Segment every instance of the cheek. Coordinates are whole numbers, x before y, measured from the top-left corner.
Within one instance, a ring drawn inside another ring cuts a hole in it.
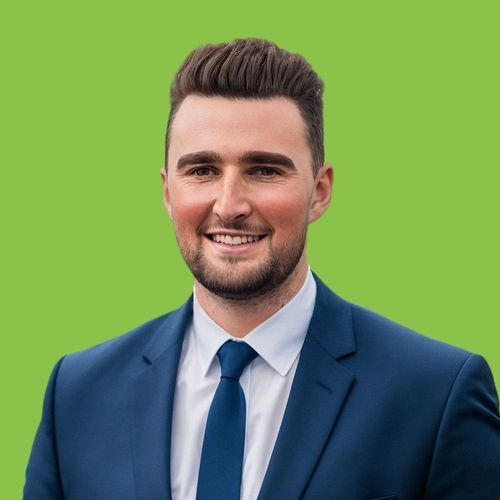
[[[195,226],[199,224],[201,219],[206,215],[209,203],[204,203],[200,196],[193,195],[191,196],[175,196],[171,197],[171,204],[172,218],[176,226],[182,230],[183,227],[190,226]]]
[[[280,226],[289,227],[301,225],[307,217],[308,211],[308,198],[304,193],[291,191],[280,193],[274,193],[262,201],[266,208],[261,210],[262,215],[274,226]]]

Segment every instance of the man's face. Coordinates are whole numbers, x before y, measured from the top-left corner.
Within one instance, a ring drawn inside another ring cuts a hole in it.
[[[232,299],[248,299],[264,294],[284,283],[291,274],[306,267],[305,242],[308,223],[319,217],[328,206],[332,181],[331,167],[322,167],[315,180],[312,170],[310,149],[307,144],[305,124],[294,102],[285,98],[261,99],[236,99],[190,95],[182,103],[174,119],[171,132],[166,171],[162,171],[165,204],[174,224],[176,236],[182,254],[197,281],[216,295]]]

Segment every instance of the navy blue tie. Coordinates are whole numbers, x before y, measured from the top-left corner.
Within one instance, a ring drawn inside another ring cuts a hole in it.
[[[209,410],[202,449],[197,489],[196,500],[239,500],[240,494],[245,436],[246,406],[244,394],[240,384],[239,379],[246,366],[258,355],[248,344],[243,342],[229,341],[222,345],[217,353],[221,367],[221,378]]]

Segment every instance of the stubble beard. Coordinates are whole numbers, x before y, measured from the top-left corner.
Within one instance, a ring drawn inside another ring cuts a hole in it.
[[[304,252],[307,232],[307,223],[305,223],[299,235],[281,248],[275,248],[270,244],[267,256],[256,266],[246,266],[246,259],[238,257],[228,256],[221,260],[221,264],[226,264],[226,269],[220,269],[224,266],[217,267],[210,263],[205,254],[202,240],[195,249],[181,244],[178,237],[179,248],[184,259],[196,280],[205,288],[212,293],[226,300],[239,301],[268,297],[277,292],[286,281],[294,272]],[[268,234],[265,238],[271,238],[273,234]]]

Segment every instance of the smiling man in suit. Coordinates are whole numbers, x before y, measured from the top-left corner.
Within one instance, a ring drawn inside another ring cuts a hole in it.
[[[308,225],[324,213],[330,201],[334,173],[323,157],[322,82],[303,57],[289,53],[264,40],[249,39],[196,49],[183,63],[172,85],[165,166],[162,170],[164,204],[172,220],[181,252],[194,277],[194,295],[179,309],[151,321],[118,338],[82,352],[64,357],[53,371],[46,395],[42,418],[27,471],[25,499],[209,500],[380,499],[500,499],[500,422],[497,396],[489,368],[483,358],[422,336],[336,296],[308,268],[305,247]]]

